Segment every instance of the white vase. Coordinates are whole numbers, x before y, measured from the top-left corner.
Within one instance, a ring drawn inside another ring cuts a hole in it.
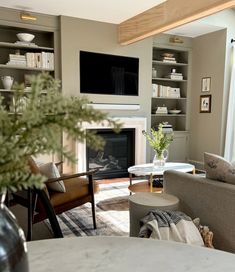
[[[11,90],[12,85],[14,80],[14,78],[10,76],[2,76],[1,78],[3,85],[4,89]]]

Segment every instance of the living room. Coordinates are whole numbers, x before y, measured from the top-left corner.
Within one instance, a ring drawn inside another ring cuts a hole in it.
[[[70,16],[66,14],[54,15],[34,9],[19,8],[15,5],[9,6],[2,4],[0,11],[0,30],[2,34],[1,42],[16,42],[16,32],[27,32],[35,35],[35,44],[42,47],[53,48],[54,57],[55,65],[54,71],[48,71],[56,78],[61,79],[63,96],[80,96],[82,93],[80,89],[80,51],[135,58],[139,60],[138,96],[94,94],[85,93],[92,104],[99,107],[102,103],[103,111],[108,111],[109,116],[127,122],[124,127],[128,128],[133,127],[133,123],[137,122],[135,131],[150,130],[153,121],[152,92],[152,83],[153,47],[166,49],[166,53],[172,50],[188,51],[187,89],[185,113],[184,117],[170,117],[168,118],[184,118],[184,130],[174,129],[175,144],[173,140],[169,155],[169,161],[188,163],[195,165],[196,169],[203,169],[203,157],[205,152],[224,156],[231,70],[232,47],[231,39],[235,37],[234,23],[235,19],[233,9],[228,9],[201,19],[196,23],[189,24],[187,29],[177,28],[166,31],[162,34],[156,34],[127,45],[121,45],[118,41],[118,23],[97,21],[93,18],[85,18]],[[136,151],[134,164],[151,163],[153,154],[143,135],[139,133],[142,140],[138,139],[134,147],[140,150]],[[200,113],[200,99],[201,95],[210,95],[211,110],[206,113]],[[17,81],[25,81],[23,73],[15,70],[10,73],[8,67],[1,67],[4,76],[10,75]],[[70,147],[77,156],[81,156],[79,142],[68,140],[64,136],[63,144]],[[64,172],[85,171],[86,161],[82,166],[71,164],[64,165]],[[210,91],[203,93],[202,88],[202,82],[204,78],[210,78]],[[90,78],[99,70],[99,62],[90,68]],[[23,13],[36,19],[25,21],[21,19]],[[143,121],[143,127],[139,128],[139,120]],[[158,106],[164,106],[164,102],[160,102]],[[113,109],[120,106],[122,109]],[[2,60],[7,58],[3,55]],[[6,40],[6,36],[11,38]]]

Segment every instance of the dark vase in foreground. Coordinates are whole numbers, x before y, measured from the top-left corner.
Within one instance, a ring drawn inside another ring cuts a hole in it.
[[[24,234],[22,229],[18,225],[14,216],[8,209],[4,204],[4,195],[0,195],[0,272],[27,272],[29,271],[28,267],[28,263],[26,246]]]

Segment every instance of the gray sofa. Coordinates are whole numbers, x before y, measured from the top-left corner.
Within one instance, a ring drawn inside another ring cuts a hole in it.
[[[200,217],[202,225],[208,225],[210,229],[214,234],[213,243],[216,249],[218,249],[235,253],[235,185],[225,183],[186,173],[170,170],[164,172],[164,192],[177,196],[180,200],[180,210],[184,212],[192,218]]]

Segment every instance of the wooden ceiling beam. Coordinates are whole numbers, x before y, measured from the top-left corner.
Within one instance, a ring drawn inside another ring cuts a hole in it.
[[[125,45],[132,43],[157,34],[174,28],[185,24],[190,22],[215,13],[235,6],[235,0],[169,0],[146,11],[119,24],[118,29],[118,39],[120,44]]]

